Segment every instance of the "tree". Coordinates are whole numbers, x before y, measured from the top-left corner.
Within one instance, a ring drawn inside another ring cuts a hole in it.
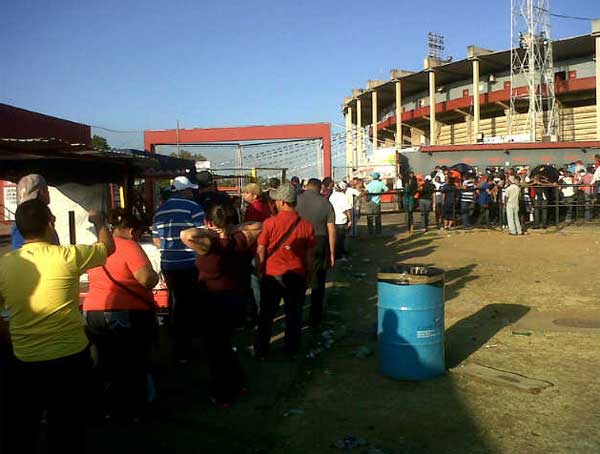
[[[112,148],[111,147],[108,143],[107,139],[101,136],[95,135],[93,135],[92,140],[92,147],[101,150],[109,150]]]
[[[178,152],[172,152],[170,156],[183,159],[186,159],[196,161],[206,161],[207,159],[205,156],[200,153],[193,153],[187,150],[182,149]]]

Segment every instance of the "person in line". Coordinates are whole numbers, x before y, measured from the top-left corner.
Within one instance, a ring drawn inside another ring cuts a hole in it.
[[[325,199],[329,199],[330,196],[333,192],[334,188],[334,180],[330,177],[326,177],[322,180],[321,187],[321,194]]]
[[[442,189],[443,199],[443,215],[444,229],[452,229],[454,226],[456,216],[457,206],[458,193],[458,189],[455,184],[453,177],[448,177],[447,184],[444,185]]]
[[[267,203],[262,199],[260,187],[257,183],[250,183],[243,187],[242,195],[243,201],[247,204],[243,218],[244,222],[262,222],[266,219],[271,216],[271,212]]]
[[[532,182],[533,190],[535,191],[534,200],[534,224],[533,229],[545,229],[548,224],[548,211],[549,187],[546,181],[542,181],[540,175],[535,175]]]
[[[193,184],[186,176],[178,176],[173,182],[173,195],[159,208],[154,217],[152,231],[154,244],[160,249],[161,257],[161,267],[169,293],[169,312],[171,333],[174,341],[174,351],[175,359],[181,364],[187,363],[191,354],[192,334],[195,316],[194,309],[198,304],[196,300],[195,289],[198,273],[195,265],[196,257],[194,251],[186,247],[180,240],[181,231],[191,227],[200,227],[204,225],[204,209],[193,200],[194,195],[192,190],[198,189],[198,185]]]
[[[429,225],[429,215],[432,209],[433,199],[435,191],[435,187],[432,182],[432,178],[430,175],[426,175],[423,184],[420,186],[418,191],[419,195],[418,202],[419,200],[419,208],[421,215],[421,229],[425,232],[427,232]]]
[[[357,178],[353,178],[349,185],[348,184],[346,189],[345,194],[352,209],[351,223],[350,232],[351,237],[357,237],[357,228],[360,216],[361,196],[361,190],[362,182]]]
[[[461,210],[463,221],[463,228],[468,230],[473,228],[472,223],[473,216],[475,207],[475,189],[474,184],[472,180],[466,180],[464,183],[464,188],[461,194]]]
[[[483,182],[479,187],[479,198],[478,198],[480,214],[479,215],[478,224],[481,226],[489,226],[490,222],[490,206],[492,202],[492,192],[493,183],[492,185],[493,177],[490,175],[488,175]]]
[[[412,233],[414,229],[414,220],[415,198],[417,197],[418,189],[418,183],[414,172],[410,172],[407,178],[407,183],[406,181],[403,197],[403,205],[406,211],[407,215],[407,229],[409,233]]]
[[[366,185],[367,200],[366,209],[368,230],[370,235],[381,235],[382,230],[381,215],[381,194],[388,191],[389,189],[386,184],[380,180],[380,175],[377,171],[372,174],[373,180]]]
[[[296,191],[297,194],[301,194],[303,190],[303,187],[298,176],[293,176],[290,180],[290,184],[293,186]]]
[[[436,226],[439,230],[443,225],[443,199],[442,188],[445,183],[443,184],[440,176],[435,176],[433,183],[435,187],[435,191],[434,200],[435,201],[434,208],[436,220]]]
[[[563,174],[559,180],[561,187],[562,198],[566,208],[565,221],[570,223],[573,219],[573,215],[575,210],[576,198],[576,193],[574,185],[573,187],[574,182],[572,174],[568,170],[564,170]]]
[[[278,214],[264,222],[262,231],[258,239],[257,255],[259,268],[262,279],[261,293],[262,297],[255,348],[255,356],[262,359],[270,352],[270,342],[274,316],[281,300],[283,297],[285,310],[285,325],[284,348],[286,353],[293,355],[297,353],[301,346],[302,308],[305,296],[307,279],[310,275],[311,261],[315,244],[315,232],[310,222],[301,218],[295,210],[297,196],[294,188],[289,185],[282,185],[279,189],[270,191],[270,195],[277,205]],[[314,192],[314,189],[303,193],[302,198],[308,192]],[[320,197],[317,191],[315,196]]]
[[[83,304],[84,316],[87,323],[87,332],[96,349],[98,367],[105,391],[103,398],[105,416],[137,420],[145,416],[148,403],[148,375],[150,371],[150,357],[155,336],[155,315],[152,289],[159,282],[159,277],[139,243],[144,227],[138,218],[122,209],[114,209],[109,218],[115,245],[115,253],[108,258],[106,265],[88,270],[89,290]]]
[[[50,196],[47,183],[44,177],[38,174],[30,174],[21,178],[17,184],[17,199],[19,204],[29,200],[38,199],[47,205],[50,205]],[[18,229],[16,223],[13,223],[11,235],[12,250],[19,249],[24,243],[24,239]],[[60,244],[58,236],[54,230],[52,241],[52,244],[58,245]]]
[[[237,354],[232,345],[233,331],[244,322],[246,299],[250,289],[250,262],[252,258],[253,247],[260,230],[242,230],[229,222],[229,205],[214,205],[206,212],[205,229],[194,228],[181,231],[181,241],[197,253],[196,263],[199,275],[200,291],[206,295],[203,307],[202,323],[210,373],[209,398],[215,405],[223,407],[230,406],[244,389],[244,374]]]
[[[298,197],[296,210],[299,216],[309,222],[313,227],[315,238],[315,246],[310,259],[310,269],[312,273],[310,281],[311,291],[311,304],[309,314],[309,325],[314,329],[318,328],[322,321],[324,311],[326,278],[328,269],[334,267],[337,247],[336,240],[335,215],[334,208],[328,200],[320,196],[321,188],[320,180],[313,178],[308,181],[306,191]]]
[[[333,207],[335,213],[336,243],[336,259],[346,260],[346,233],[352,226],[352,206],[349,202],[345,192],[348,186],[342,181],[335,184],[334,191],[329,198],[329,201]]]
[[[519,216],[519,203],[521,191],[516,179],[514,176],[509,176],[508,181],[509,185],[506,189],[504,202],[506,206],[506,212],[509,231],[509,235],[522,235],[523,233],[521,227]]]
[[[95,245],[56,246],[51,243],[55,235],[52,214],[43,200],[33,199],[20,204],[16,211],[16,224],[24,240],[23,247],[0,257],[0,308],[6,308],[9,315],[9,331],[16,359],[14,367],[9,415],[1,452],[7,454],[28,454],[36,451],[42,413],[46,410],[48,452],[53,453],[85,453],[86,394],[91,371],[91,357],[83,320],[79,307],[79,277],[89,269],[103,265],[115,249],[114,242],[102,213],[90,212],[89,219],[96,229],[98,241]]]

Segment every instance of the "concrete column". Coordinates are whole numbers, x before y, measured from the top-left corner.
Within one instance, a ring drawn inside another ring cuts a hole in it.
[[[597,140],[600,140],[600,19],[596,19],[592,21],[592,35],[595,39],[595,72],[596,94],[596,136]]]
[[[346,132],[346,162],[347,170],[346,174],[348,178],[352,178],[352,169],[354,166],[354,156],[352,120],[352,106],[347,106],[345,114],[346,124],[345,122]]]
[[[363,151],[363,134],[362,111],[362,103],[360,98],[358,98],[356,106],[357,112],[357,148],[356,146],[357,152],[357,156],[355,160],[358,166],[360,162]]]
[[[472,60],[473,74],[473,83],[472,87],[473,97],[473,129],[472,138],[476,141],[480,128],[480,93],[479,89],[480,85],[479,81],[480,79],[480,64],[479,59],[475,58]]]
[[[430,120],[430,145],[436,145],[437,139],[437,132],[436,113],[435,109],[436,105],[436,90],[435,73],[433,70],[429,70],[429,104],[430,110],[429,114]]]
[[[395,144],[397,149],[400,150],[402,147],[402,107],[401,100],[402,102],[401,93],[401,83],[398,79],[395,83],[395,98],[396,106],[395,110],[396,120],[396,137]]]
[[[373,141],[373,149],[378,148],[378,121],[377,108],[378,110],[377,101],[377,91],[373,89],[372,94],[372,127],[373,135],[372,133]]]

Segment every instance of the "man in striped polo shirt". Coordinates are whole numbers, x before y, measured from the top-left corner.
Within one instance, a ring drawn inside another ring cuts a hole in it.
[[[463,229],[472,229],[472,217],[474,213],[475,205],[475,189],[474,184],[472,180],[465,180],[461,195],[461,209],[463,221]]]
[[[191,183],[186,176],[178,176],[173,183],[173,194],[159,209],[154,216],[152,233],[154,244],[160,249],[161,257],[161,267],[169,292],[169,308],[171,332],[174,340],[174,356],[181,363],[187,362],[191,353],[192,333],[194,318],[194,299],[198,297],[195,291],[198,274],[195,264],[196,256],[193,250],[188,248],[181,242],[180,231],[193,227],[202,227],[204,223],[204,212],[202,207],[194,201],[192,189],[198,189],[197,185]]]

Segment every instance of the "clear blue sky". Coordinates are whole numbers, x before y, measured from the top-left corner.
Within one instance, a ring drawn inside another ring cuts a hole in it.
[[[426,37],[428,30],[445,34],[448,55],[463,59],[470,43],[497,50],[509,48],[509,0],[477,0],[409,1],[303,0],[158,1],[154,0],[52,1],[0,1],[0,102],[85,123],[121,130],[172,129],[179,118],[183,127],[213,127],[235,125],[293,123],[325,121],[343,124],[339,106],[353,88],[364,87],[367,79],[387,79],[391,68],[420,70],[427,48]],[[577,16],[600,17],[599,0],[553,0],[552,12]],[[553,38],[565,37],[590,32],[589,22],[553,19]],[[141,134],[112,134],[94,131],[107,137],[113,146],[142,148]]]

